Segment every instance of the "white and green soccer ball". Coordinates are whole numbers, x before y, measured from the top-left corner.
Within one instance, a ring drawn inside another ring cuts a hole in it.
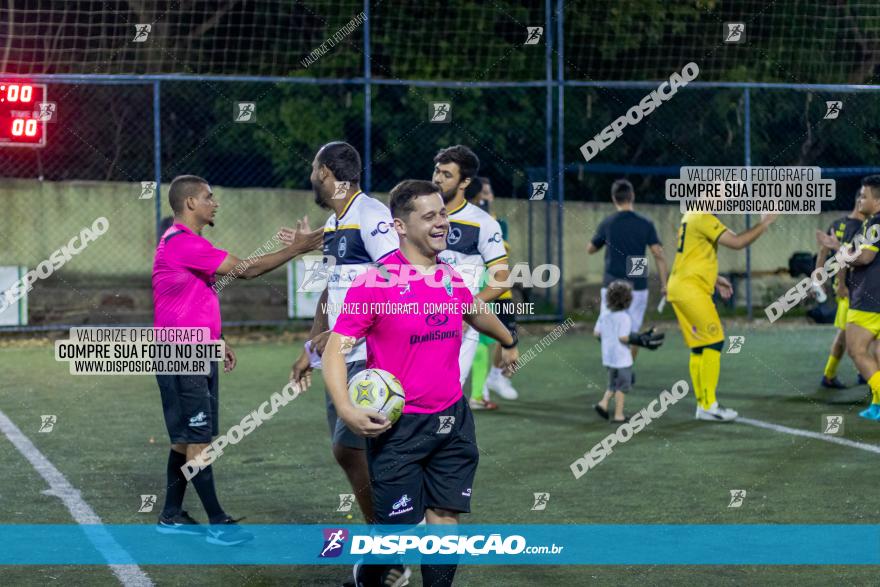
[[[367,369],[354,375],[349,382],[348,389],[351,400],[355,405],[376,410],[383,413],[393,424],[400,418],[405,402],[405,395],[401,383],[394,375],[387,371],[379,369]]]

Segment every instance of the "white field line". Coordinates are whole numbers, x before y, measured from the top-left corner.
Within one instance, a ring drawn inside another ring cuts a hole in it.
[[[106,559],[111,553],[114,560],[131,560],[130,555],[123,549],[103,526],[102,520],[82,498],[79,490],[75,489],[61,472],[51,463],[4,413],[0,410],[0,430],[18,450],[49,485],[50,489],[42,493],[57,497],[62,501],[78,524],[86,526],[83,529],[89,540]],[[133,561],[129,564],[109,564],[110,569],[125,587],[152,587],[153,583],[143,570]]]
[[[736,422],[787,434],[810,438],[875,453],[880,454],[880,446],[858,442],[830,435],[804,430],[793,428],[753,419],[740,417],[735,420]]]

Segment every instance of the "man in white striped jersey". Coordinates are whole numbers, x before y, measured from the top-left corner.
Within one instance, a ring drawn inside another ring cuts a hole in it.
[[[480,161],[472,150],[462,145],[455,145],[439,151],[434,159],[433,182],[441,188],[450,223],[450,229],[447,235],[447,249],[437,255],[441,260],[453,266],[461,275],[471,292],[485,302],[492,302],[511,288],[502,284],[509,278],[508,260],[499,223],[486,212],[465,200],[465,190],[479,171]],[[478,332],[466,326],[459,358],[461,383],[465,382],[471,369],[479,338]],[[486,393],[481,401],[471,399],[471,409],[497,409]],[[490,268],[492,277],[486,286],[480,291],[480,281],[484,271]]]
[[[318,357],[322,354],[331,330],[339,316],[347,292],[354,280],[371,265],[399,248],[399,240],[388,208],[378,200],[362,192],[359,186],[361,159],[356,149],[346,142],[335,141],[321,147],[315,157],[310,178],[318,205],[333,212],[324,226],[323,256],[335,259],[335,266],[328,269],[328,284],[320,298],[306,348],[294,364],[291,373],[291,379],[306,388],[310,382],[310,370],[321,365]],[[347,476],[366,521],[373,523],[373,510],[364,439],[354,433],[338,418],[333,403],[327,396],[327,417],[331,435],[333,455]],[[348,378],[365,369],[366,347],[362,338],[346,356]]]

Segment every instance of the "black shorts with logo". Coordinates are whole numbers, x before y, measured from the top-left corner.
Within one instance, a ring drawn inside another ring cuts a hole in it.
[[[373,501],[377,524],[417,525],[424,517],[426,508],[436,508],[456,512],[469,513],[472,487],[479,458],[473,417],[466,399],[462,397],[450,407],[440,412],[429,414],[403,414],[391,429],[375,439],[367,439],[367,456],[372,484]]]
[[[213,436],[219,435],[219,385],[218,362],[212,362],[210,375],[156,375],[161,395],[166,426],[172,443],[195,444],[210,443]]]

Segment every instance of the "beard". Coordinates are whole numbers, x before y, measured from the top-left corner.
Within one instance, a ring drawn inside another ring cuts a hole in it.
[[[332,209],[325,201],[320,191],[321,185],[311,181],[314,194],[314,201],[317,205],[323,209]]]
[[[449,203],[455,196],[458,190],[458,186],[452,188],[447,192],[441,192],[441,194],[444,204]]]

